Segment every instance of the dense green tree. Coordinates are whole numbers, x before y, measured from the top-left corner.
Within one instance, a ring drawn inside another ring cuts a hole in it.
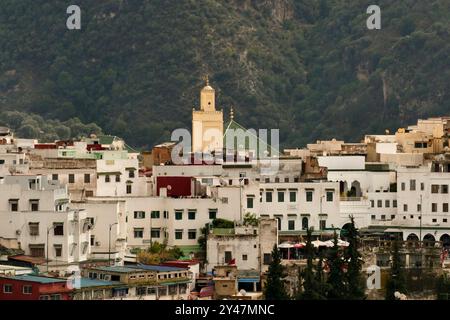
[[[302,284],[302,289],[297,296],[297,299],[302,300],[322,300],[326,299],[326,294],[325,289],[323,267],[323,259],[321,255],[320,259],[316,267],[314,264],[315,259],[315,255],[314,248],[312,242],[312,229],[309,228],[307,231],[306,242],[306,250],[307,264],[305,269],[301,273],[300,280],[303,282],[298,285]]]
[[[386,286],[386,290],[385,299],[388,300],[395,300],[395,292],[398,292],[402,294],[406,294],[407,293],[405,272],[403,264],[401,259],[400,252],[400,247],[399,240],[397,239],[393,241],[391,251],[391,264],[389,276]]]
[[[266,300],[288,300],[288,295],[282,279],[283,277],[283,267],[281,263],[281,254],[279,250],[276,245],[274,245],[271,256],[272,257],[271,262],[268,269],[266,285],[264,291],[264,295]]]
[[[334,241],[333,239],[334,246],[328,249],[327,264],[329,268],[329,272],[327,278],[328,289],[327,294],[327,299],[340,300],[347,298],[347,290],[346,277],[344,271],[344,258],[343,253],[338,244],[338,237],[336,231],[334,233]]]
[[[347,299],[356,300],[365,299],[365,286],[364,279],[361,272],[363,263],[361,255],[358,249],[359,245],[359,234],[354,222],[354,217],[350,217],[351,221],[347,230],[347,240],[349,244],[345,251],[346,255],[345,258],[347,265],[347,270],[346,275],[348,288],[347,293]]]
[[[413,123],[419,117],[446,115],[450,107],[447,68],[450,44],[448,0],[412,1],[381,1],[383,32],[372,32],[365,27],[367,1],[304,0],[240,1],[205,0],[189,1],[120,1],[114,0],[92,1],[87,5],[81,0],[83,23],[82,32],[68,32],[63,20],[67,5],[64,1],[47,1],[44,6],[38,1],[3,0],[0,12],[0,35],[2,42],[0,57],[0,111],[15,110],[62,121],[77,117],[83,123],[95,122],[107,133],[122,137],[132,146],[149,148],[155,144],[170,139],[170,133],[176,128],[190,128],[192,107],[198,106],[198,93],[203,84],[202,77],[209,72],[212,84],[217,90],[217,106],[227,113],[231,105],[235,106],[236,120],[249,128],[279,128],[282,146],[298,147],[319,139],[335,138],[356,141],[367,132],[380,133]]]
[[[450,300],[450,280],[448,274],[444,273],[443,274],[439,276],[436,280],[436,295],[438,300]]]

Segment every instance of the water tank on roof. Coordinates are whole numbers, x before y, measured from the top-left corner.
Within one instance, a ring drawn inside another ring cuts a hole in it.
[[[10,135],[11,132],[9,128],[5,127],[0,127],[0,136],[5,136]]]

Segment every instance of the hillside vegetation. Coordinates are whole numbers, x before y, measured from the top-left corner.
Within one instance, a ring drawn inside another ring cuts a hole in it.
[[[95,122],[106,133],[124,137],[132,146],[148,148],[154,144],[169,139],[172,130],[181,127],[190,128],[192,108],[197,105],[203,76],[208,73],[218,95],[218,106],[224,108],[227,119],[230,106],[234,106],[237,121],[249,128],[280,128],[283,146],[297,147],[316,139],[337,138],[359,140],[364,133],[379,133],[415,122],[418,117],[450,114],[450,2],[446,0],[377,0],[382,12],[382,30],[369,31],[366,27],[366,9],[372,2],[359,0],[140,0],[77,0],[82,12],[82,31],[69,31],[66,27],[68,1],[2,0],[0,14],[0,111],[14,110],[62,121],[77,118],[84,123]]]

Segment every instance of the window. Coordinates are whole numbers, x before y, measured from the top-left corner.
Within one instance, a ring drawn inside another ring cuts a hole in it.
[[[227,263],[227,264],[231,262],[232,258],[232,252],[230,251],[225,251],[225,263]]]
[[[53,223],[54,235],[57,236],[63,236],[64,234],[64,224],[62,223]]]
[[[145,287],[137,287],[136,290],[136,294],[139,296],[146,295],[147,293],[147,288]]]
[[[175,213],[175,219],[178,220],[182,220],[183,216],[183,211],[179,210],[176,210]]]
[[[73,174],[69,174],[68,176],[68,180],[70,184],[76,183],[75,182],[75,175]]]
[[[62,257],[62,245],[60,244],[56,244],[54,245],[55,253],[55,257]]]
[[[410,191],[415,191],[416,189],[416,180],[412,179],[414,180],[410,180]]]
[[[431,193],[439,193],[439,185],[432,185],[431,188]]]
[[[105,175],[105,183],[109,183],[110,181],[110,176],[109,175]]]
[[[167,211],[163,211],[163,215],[164,219],[168,219],[169,217],[169,212]]]
[[[405,204],[403,206],[403,211],[406,212],[408,211],[408,206],[409,205]]]
[[[5,284],[3,287],[3,293],[9,293],[7,294],[13,293],[13,286],[10,284]]]
[[[443,203],[442,206],[442,211],[445,212],[449,212],[449,204],[447,203]]]
[[[135,177],[135,173],[134,168],[133,170],[129,170],[129,178],[134,178]]]
[[[385,200],[385,207],[388,208],[390,207],[390,200]]]
[[[143,238],[143,228],[134,228],[134,238]]]
[[[405,184],[403,181],[401,184],[401,190],[404,191],[405,191],[406,187],[405,188]]]
[[[39,200],[30,200],[30,203],[31,211],[39,211]]]
[[[376,219],[376,215],[371,215],[371,220],[375,220]]]
[[[295,191],[291,191],[289,192],[290,202],[296,202],[296,197],[297,193]]]
[[[247,208],[253,208],[254,206],[254,198],[249,196],[247,196]]]
[[[197,239],[196,238],[196,230],[194,229],[189,229],[188,232],[188,239],[193,240]]]
[[[278,191],[278,202],[284,202],[284,198],[285,192],[283,191]]]
[[[437,219],[433,218],[432,221],[434,223],[438,222],[437,221]]]
[[[374,208],[375,206],[375,201],[374,200],[370,200],[371,204],[371,207]]]
[[[285,177],[284,180],[285,183],[289,183],[290,181],[289,177]]]
[[[270,183],[270,178],[265,178],[265,183]]]
[[[272,258],[270,253],[264,253],[263,258],[263,264],[266,265],[270,265]]]
[[[332,202],[333,200],[333,191],[327,191],[326,194],[326,201],[328,202]]]
[[[281,230],[281,218],[275,218],[277,219],[278,229],[279,230]]]
[[[94,246],[95,242],[95,237],[96,236],[92,235],[90,237],[90,245],[93,246]]]
[[[308,223],[309,225],[308,219],[307,217],[303,217],[302,220],[302,228],[303,230],[307,230],[308,228]]]
[[[437,203],[432,203],[432,212],[437,212]]]
[[[279,183],[280,182],[280,178],[278,177],[275,178],[275,183]]]
[[[272,192],[270,191],[266,191],[266,202],[272,202]]]
[[[313,200],[313,191],[306,191],[306,201],[308,202],[312,202]]]
[[[39,223],[30,222],[29,225],[30,236],[39,236]]]
[[[151,211],[151,218],[154,219],[159,219],[160,217],[160,211]]]
[[[19,200],[17,199],[10,199],[9,201],[10,207],[10,211],[15,212],[19,211],[18,210],[18,206]]]
[[[382,221],[386,220],[386,215],[381,215],[381,220],[384,220]]]
[[[382,207],[382,200],[377,200],[377,207],[380,208]]]
[[[119,174],[118,174],[116,175],[115,176],[115,182],[120,182],[121,180],[121,178]]]
[[[393,208],[397,208],[397,200],[393,200]]]
[[[55,295],[51,295],[51,300],[61,300],[61,295],[59,294],[53,294]]]
[[[91,178],[90,174],[84,174],[84,183],[88,183],[87,184],[91,182]]]
[[[22,293],[25,294],[32,294],[32,286],[30,285],[24,285],[22,288]]]
[[[47,295],[41,295],[39,298],[39,300],[50,300],[50,297]]]
[[[196,216],[196,210],[188,210],[188,220],[195,220]]]
[[[289,220],[288,223],[288,230],[295,230],[295,220]]]
[[[427,148],[427,142],[415,142],[414,144],[414,148]]]
[[[421,204],[417,204],[417,212],[421,212],[422,207]]]
[[[217,209],[209,209],[209,219],[212,220],[216,219],[217,217]]]
[[[176,229],[175,232],[175,239],[177,240],[181,240],[183,237],[183,230],[181,229]]]
[[[127,194],[131,194],[132,192],[132,185],[131,184],[127,184],[126,188],[126,192]]]
[[[151,238],[160,238],[160,228],[152,228],[151,231]]]
[[[424,191],[425,187],[425,185],[422,181],[420,184],[421,191]]]
[[[319,226],[320,230],[325,230],[326,228],[326,220],[320,220],[319,222]]]
[[[134,219],[145,219],[145,212],[143,211],[134,211]]]
[[[52,180],[54,181],[58,181],[58,174],[52,174]]]
[[[41,244],[43,245],[29,245],[30,253],[31,256],[34,257],[45,257],[45,245]]]
[[[391,220],[395,219],[395,215],[391,215]]]
[[[441,185],[441,193],[444,194],[448,194],[448,185]]]
[[[447,218],[444,218],[443,221],[445,223],[447,223]]]

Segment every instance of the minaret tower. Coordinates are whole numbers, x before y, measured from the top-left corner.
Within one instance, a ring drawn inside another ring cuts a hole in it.
[[[223,146],[223,110],[217,111],[215,107],[215,90],[210,85],[208,75],[205,79],[206,83],[200,93],[200,110],[193,109],[192,120],[192,152],[211,152],[215,150],[222,150]]]

